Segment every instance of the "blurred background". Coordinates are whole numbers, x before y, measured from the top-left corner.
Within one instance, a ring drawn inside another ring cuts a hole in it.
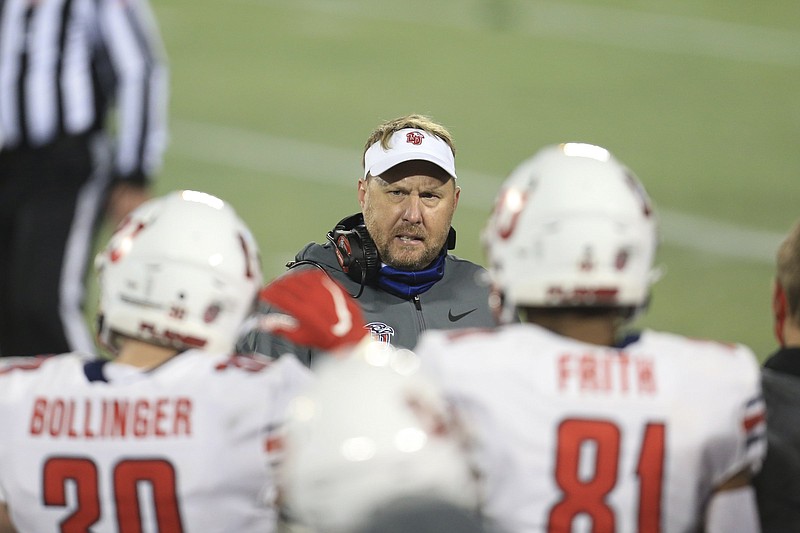
[[[775,248],[800,212],[800,4],[797,0],[581,0],[152,0],[171,66],[170,143],[156,191],[195,188],[219,195],[233,204],[255,232],[261,246],[267,279],[276,276],[305,242],[324,242],[324,234],[341,218],[357,211],[356,186],[363,143],[378,122],[411,112],[427,114],[448,127],[455,136],[461,201],[454,223],[459,235],[455,254],[483,264],[479,234],[500,183],[513,167],[547,143],[578,141],[604,145],[638,174],[656,204],[664,237],[658,258],[666,273],[654,288],[652,307],[639,325],[750,345],[762,359],[773,347],[769,297]]]

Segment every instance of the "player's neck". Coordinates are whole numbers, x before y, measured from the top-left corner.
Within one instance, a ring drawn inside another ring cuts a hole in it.
[[[174,349],[158,346],[134,339],[125,339],[117,356],[114,360],[119,363],[125,364],[144,369],[153,368],[162,364],[172,357],[178,352]]]
[[[787,323],[784,327],[784,343],[786,347],[791,347],[796,348],[800,347],[800,327],[795,327],[794,325],[787,322]]]
[[[536,324],[562,336],[571,338],[586,343],[603,346],[614,346],[616,338],[618,321],[617,316],[604,315],[587,317],[580,315],[563,314],[551,315],[542,313],[534,316],[530,316],[528,321]]]

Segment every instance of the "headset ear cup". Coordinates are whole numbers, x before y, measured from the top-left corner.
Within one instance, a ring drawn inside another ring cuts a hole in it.
[[[356,227],[353,231],[358,234],[360,245],[362,251],[363,263],[360,267],[364,273],[364,281],[369,284],[376,282],[378,275],[380,266],[379,255],[376,245],[364,227]]]
[[[330,234],[329,239],[333,244],[337,260],[344,273],[350,278],[359,283],[365,282],[366,273],[362,275],[362,271],[365,262],[363,249],[360,237],[356,230],[344,230],[340,228],[336,228]]]
[[[327,240],[333,244],[337,259],[342,270],[349,277],[360,284],[366,283],[371,284],[377,281],[380,264],[379,254],[374,242],[364,226],[363,216],[359,213],[341,220],[327,235]]]

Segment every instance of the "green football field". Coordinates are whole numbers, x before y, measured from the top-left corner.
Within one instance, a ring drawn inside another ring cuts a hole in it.
[[[377,122],[411,112],[425,113],[449,127],[456,139],[461,202],[453,224],[458,231],[457,255],[483,263],[478,237],[499,184],[515,165],[545,144],[571,140],[605,145],[638,174],[657,206],[663,238],[658,258],[666,273],[654,288],[652,307],[640,324],[694,336],[747,343],[763,358],[772,348],[770,288],[775,247],[800,213],[800,8],[798,0],[664,0],[493,0],[152,0],[171,65],[171,140],[157,184],[158,193],[180,188],[203,189],[230,201],[253,228],[260,243],[267,277],[274,277],[305,242],[324,240],[324,234],[339,218],[357,211],[356,185],[363,142]]]

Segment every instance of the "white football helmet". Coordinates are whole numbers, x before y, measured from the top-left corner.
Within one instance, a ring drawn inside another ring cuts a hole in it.
[[[228,352],[233,349],[242,322],[253,309],[256,296],[263,281],[258,246],[250,231],[231,206],[214,196],[201,192],[184,190],[149,200],[133,211],[118,227],[95,261],[99,277],[98,336],[104,345],[116,353],[115,333],[178,349],[198,348],[214,352]]]
[[[419,360],[413,353],[367,339],[359,347],[360,352],[348,358],[327,360],[316,369],[318,380],[308,392],[297,397],[291,406],[285,437],[285,455],[279,471],[279,482],[289,516],[316,531],[335,532],[351,531],[379,507],[407,496],[441,500],[465,509],[476,510],[478,506],[478,484],[469,460],[467,433],[450,412],[435,387],[418,373]]]
[[[516,168],[502,186],[482,237],[493,282],[503,296],[503,319],[508,320],[517,306],[548,307],[605,306],[637,309],[647,303],[652,282],[657,278],[652,267],[657,246],[657,222],[650,200],[637,177],[604,148],[590,144],[569,143],[545,147]]]

